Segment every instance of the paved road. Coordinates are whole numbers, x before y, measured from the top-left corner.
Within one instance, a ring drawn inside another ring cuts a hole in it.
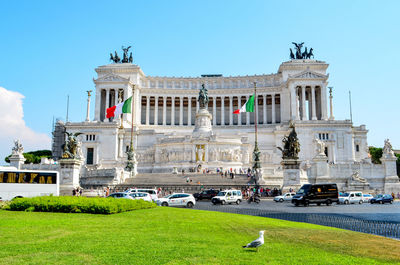
[[[392,204],[386,204],[382,205],[365,203],[360,205],[359,204],[343,205],[332,204],[331,206],[321,205],[322,206],[311,205],[307,207],[302,206],[296,207],[289,202],[277,203],[270,200],[262,200],[260,204],[243,202],[239,205],[231,204],[233,205],[213,205],[208,201],[201,201],[197,202],[195,208],[200,209],[208,210],[212,207],[211,209],[216,210],[220,207],[234,207],[248,209],[258,209],[270,212],[302,213],[311,213],[330,214],[346,216],[367,220],[384,221],[400,223],[400,202],[396,201]]]

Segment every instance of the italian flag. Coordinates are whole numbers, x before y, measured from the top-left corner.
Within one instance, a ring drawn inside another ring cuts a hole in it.
[[[121,114],[124,113],[131,113],[132,97],[129,97],[128,99],[112,107],[106,109],[106,114],[107,112],[106,118],[110,118]]]
[[[245,112],[254,112],[254,95],[251,95],[247,102],[239,109],[234,111],[233,114],[239,114]]]

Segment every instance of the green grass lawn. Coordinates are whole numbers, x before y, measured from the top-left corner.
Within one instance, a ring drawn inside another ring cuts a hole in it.
[[[153,209],[141,210],[110,215],[70,214],[62,213],[24,212],[0,211],[0,264],[364,264],[400,264],[400,241],[328,227],[257,217],[215,212],[158,207]],[[265,244],[256,252],[240,247],[257,238],[259,230],[265,230]]]

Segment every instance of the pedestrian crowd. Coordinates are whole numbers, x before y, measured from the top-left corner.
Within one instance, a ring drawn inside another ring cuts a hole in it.
[[[75,196],[82,196],[83,190],[83,188],[79,187],[75,188],[72,190],[72,195]]]

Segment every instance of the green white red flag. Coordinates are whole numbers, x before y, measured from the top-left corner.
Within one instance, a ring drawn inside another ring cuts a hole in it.
[[[234,111],[233,114],[239,114],[245,112],[254,112],[254,95],[251,95],[250,97],[244,105],[239,109]]]
[[[106,114],[107,112],[106,118],[110,118],[121,114],[124,113],[131,113],[132,99],[132,97],[129,97],[128,99],[112,107],[106,109]]]

